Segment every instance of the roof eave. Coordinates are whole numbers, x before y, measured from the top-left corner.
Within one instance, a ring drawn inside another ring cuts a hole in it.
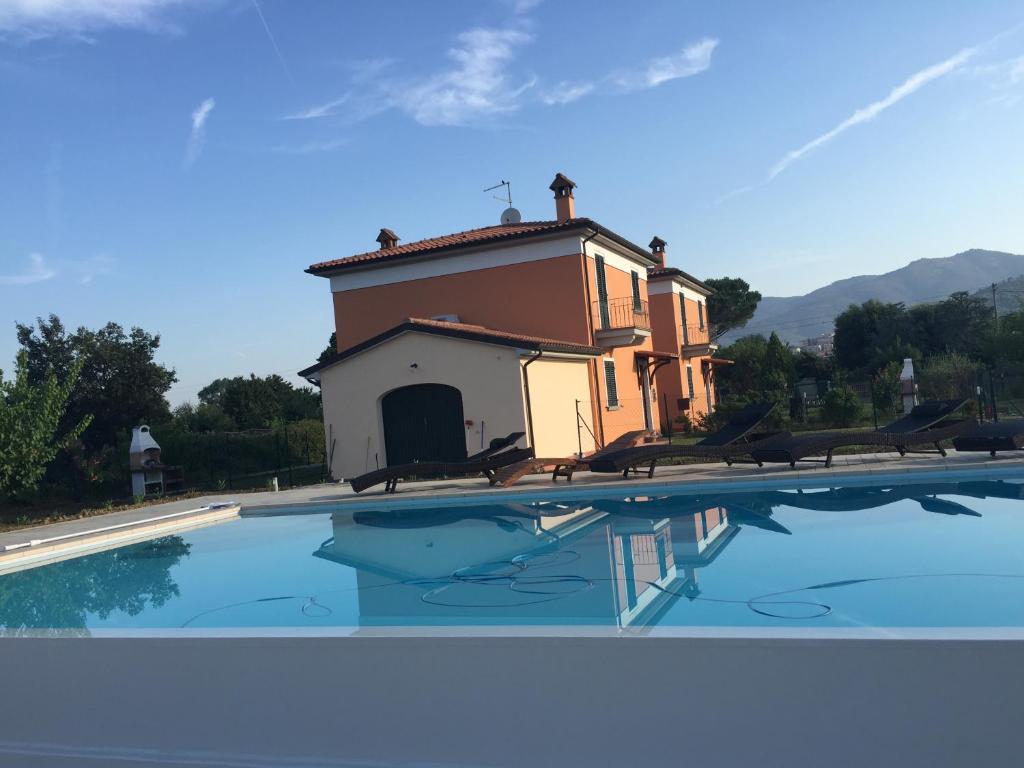
[[[441,246],[410,254],[399,253],[374,259],[326,266],[312,265],[304,270],[308,274],[328,278],[341,272],[349,272],[379,268],[395,262],[411,263],[411,262],[443,257],[455,252],[478,250],[488,250],[512,242],[530,239],[553,239],[578,230],[588,230],[604,237],[621,247],[626,248],[643,264],[654,267],[659,263],[651,253],[611,230],[588,218],[578,218],[568,221],[563,225],[539,230],[516,233],[489,240],[477,241]]]
[[[596,357],[604,354],[601,348],[586,345],[562,344],[556,342],[536,341],[525,339],[503,338],[490,335],[422,325],[406,321],[378,335],[335,354],[325,360],[299,371],[298,375],[308,380],[312,375],[408,332],[417,332],[426,334],[513,348],[584,357]]]

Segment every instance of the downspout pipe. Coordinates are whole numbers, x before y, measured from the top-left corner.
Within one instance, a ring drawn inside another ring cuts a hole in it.
[[[599,230],[592,228],[591,233],[581,241],[581,248],[583,259],[583,273],[586,296],[586,303],[587,323],[590,334],[589,342],[593,344],[594,336],[592,301],[589,284],[589,277],[586,260],[587,256],[586,247],[587,243],[599,234]],[[600,381],[597,363],[593,365],[594,395],[596,408],[595,413],[597,418],[595,424],[601,436],[598,447],[604,447],[604,431],[600,391]]]
[[[528,366],[543,356],[543,350],[537,350],[535,355],[533,356],[522,365],[523,377],[523,382],[525,398],[528,432],[531,449],[532,448],[536,449],[534,438],[534,432],[531,399],[528,374]]]

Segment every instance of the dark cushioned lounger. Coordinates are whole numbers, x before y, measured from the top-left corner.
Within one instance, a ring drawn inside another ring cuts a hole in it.
[[[953,440],[955,450],[965,452],[987,452],[994,457],[998,451],[1012,451],[1024,448],[1024,419],[1013,419],[1009,420],[979,424]]]
[[[495,470],[531,457],[533,453],[532,449],[514,449],[515,443],[524,436],[524,432],[514,432],[505,437],[493,439],[487,448],[458,462],[447,461],[443,462],[427,461],[386,467],[371,471],[350,480],[350,484],[354,491],[358,493],[380,483],[385,483],[386,492],[394,493],[399,478],[410,476],[433,475],[456,476],[483,474],[491,479]]]
[[[747,442],[753,431],[775,408],[775,403],[756,403],[745,407],[732,416],[724,427],[693,445],[674,445],[670,444],[644,445],[609,453],[588,461],[590,471],[608,473],[621,472],[625,478],[639,466],[647,466],[647,476],[652,478],[657,462],[663,459],[683,457],[730,460],[734,456],[743,455],[753,443]]]
[[[549,467],[553,468],[552,481],[556,481],[560,477],[565,478],[567,482],[571,482],[574,472],[587,467],[589,462],[600,458],[605,455],[638,445],[655,434],[649,430],[643,429],[626,432],[603,448],[589,455],[579,458],[574,456],[550,458],[539,457],[508,466],[496,472],[492,484],[509,487],[526,475],[541,471]]]
[[[792,435],[779,435],[754,444],[749,453],[755,463],[788,463],[793,468],[799,461],[824,463],[827,468],[831,466],[834,451],[839,448],[857,446],[888,448],[895,450],[902,455],[925,446],[934,446],[934,450],[945,456],[941,442],[958,436],[971,429],[977,423],[973,419],[947,421],[948,418],[966,405],[966,399],[943,401],[930,401],[914,407],[910,413],[878,430],[862,430],[846,432],[816,432]],[[826,459],[811,458],[824,455]]]

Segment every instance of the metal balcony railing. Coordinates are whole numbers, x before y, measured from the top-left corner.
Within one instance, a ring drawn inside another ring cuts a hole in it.
[[[595,329],[600,330],[624,328],[635,328],[647,330],[651,328],[647,301],[641,300],[637,301],[630,297],[593,302],[593,320]]]
[[[707,325],[702,326],[689,324],[681,326],[683,346],[695,346],[706,345],[710,343],[710,335]]]

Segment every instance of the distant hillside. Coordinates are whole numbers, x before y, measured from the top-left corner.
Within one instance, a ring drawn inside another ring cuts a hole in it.
[[[763,298],[755,315],[745,328],[725,336],[724,343],[746,334],[759,333],[767,335],[774,329],[784,341],[795,344],[806,338],[831,331],[835,317],[850,305],[873,299],[885,302],[902,302],[908,305],[942,299],[957,291],[975,292],[982,286],[1024,275],[1024,255],[977,249],[973,249],[950,257],[920,259],[894,271],[880,275],[863,275],[840,280],[801,296]]]
[[[997,282],[996,289],[996,294],[998,313],[1003,314],[1018,310],[1024,302],[1024,274]],[[990,285],[986,285],[972,295],[985,300],[990,306],[992,301],[992,291]]]

